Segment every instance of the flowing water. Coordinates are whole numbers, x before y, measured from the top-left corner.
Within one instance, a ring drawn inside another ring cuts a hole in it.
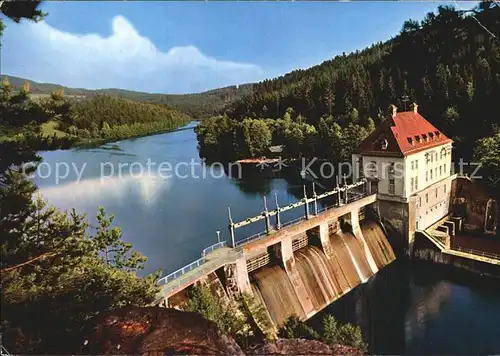
[[[293,287],[291,282],[286,273],[280,266],[274,266],[270,267],[265,267],[258,270],[251,275],[252,283],[252,289],[255,295],[259,296],[263,305],[267,306],[268,311],[272,319],[276,324],[280,324],[290,316],[294,314],[303,319],[305,315]]]
[[[93,222],[98,206],[104,206],[107,212],[116,214],[115,223],[123,228],[124,239],[149,258],[144,273],[160,269],[167,273],[183,266],[200,257],[201,249],[218,241],[216,231],[220,230],[222,239],[227,240],[227,206],[231,206],[234,220],[240,220],[263,211],[262,197],[266,196],[272,203],[276,192],[281,206],[302,198],[302,180],[295,175],[269,179],[254,177],[240,180],[229,178],[220,166],[208,166],[201,164],[197,151],[196,135],[191,129],[118,142],[97,148],[43,152],[42,156],[47,164],[41,174],[46,177],[48,166],[54,170],[57,163],[73,163],[79,168],[86,165],[81,179],[78,183],[74,171],[57,183],[54,177],[36,178],[40,191],[49,202],[63,209],[76,208],[77,211],[87,213]],[[493,281],[478,275],[469,276],[463,271],[444,271],[433,265],[428,268],[406,266],[401,263],[393,263],[382,269],[395,257],[387,240],[377,224],[370,222],[362,222],[363,241],[348,234],[329,236],[335,254],[329,261],[319,247],[308,246],[295,252],[297,269],[301,279],[307,279],[306,288],[316,309],[328,304],[311,322],[318,322],[325,313],[333,313],[342,320],[355,322],[361,325],[372,350],[379,353],[404,354],[441,353],[454,354],[500,353],[500,341],[498,323],[500,319],[500,294],[497,280]],[[257,295],[270,304],[287,306],[282,308],[273,308],[273,320],[282,320],[291,312],[298,314],[303,312],[283,269],[276,265],[273,270],[266,267],[252,272],[252,286]],[[197,176],[161,178],[155,170],[141,175],[117,174],[118,164],[138,162],[146,163],[149,158],[157,163],[168,162],[172,165],[192,160],[200,164],[196,169]],[[372,268],[367,268],[365,242],[379,271],[363,285],[344,244],[348,245],[364,276],[370,276]],[[257,225],[237,234],[237,239],[265,229],[264,225]],[[283,215],[283,221],[290,220],[302,215],[303,211],[292,212]],[[112,163],[115,170],[111,175],[110,165],[104,166],[107,179],[101,179],[100,170],[106,162]],[[327,301],[348,291],[356,285],[360,285],[330,305]]]
[[[322,318],[328,314],[332,314],[342,322],[350,322],[361,326],[364,339],[369,345],[369,352],[376,354],[409,354],[416,355],[435,354],[458,355],[485,354],[500,354],[500,296],[498,279],[493,279],[445,266],[417,262],[409,264],[397,261],[382,269],[366,283],[359,286],[345,296],[328,306],[310,319],[309,323],[316,327],[320,327]]]
[[[364,235],[365,230],[369,230],[365,240],[371,241],[366,251],[362,241],[358,241],[356,237],[350,233],[338,232],[330,236],[334,253],[329,260],[321,248],[309,245],[294,252],[295,265],[309,298],[312,302],[315,312],[319,311],[348,291],[360,284],[366,282],[373,274],[368,262],[367,250],[368,254],[372,255],[372,249],[388,249],[384,251],[373,251],[373,253],[382,254],[386,253],[393,257],[384,260],[384,266],[394,260],[394,255],[389,245],[385,245],[386,238],[381,228],[375,223],[367,223],[362,226],[360,235]],[[303,317],[304,313],[288,275],[279,264],[262,267],[251,274],[253,290],[258,294],[271,315],[275,324],[280,325],[292,314]]]

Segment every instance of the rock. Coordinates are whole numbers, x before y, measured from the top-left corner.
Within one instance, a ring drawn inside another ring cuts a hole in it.
[[[330,346],[319,341],[300,339],[277,339],[279,340],[255,347],[250,350],[247,350],[247,354],[254,355],[288,355],[292,354],[307,355],[363,355],[363,352],[355,348],[341,345]]]
[[[84,329],[75,353],[84,354],[131,354],[138,355],[193,354],[217,354],[244,355],[241,349],[233,339],[225,335],[220,335],[215,324],[205,319],[196,313],[184,312],[173,309],[154,307],[146,307],[144,308],[123,308],[94,318]]]

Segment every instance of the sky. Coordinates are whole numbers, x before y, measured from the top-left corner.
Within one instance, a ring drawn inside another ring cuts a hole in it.
[[[36,81],[81,88],[116,88],[159,93],[192,93],[225,86],[257,81],[282,75],[295,69],[304,69],[332,58],[336,55],[362,49],[378,41],[385,41],[398,34],[406,19],[422,20],[429,11],[435,11],[440,3],[431,1],[415,2],[390,1],[384,2],[233,2],[167,2],[127,1],[105,2],[77,1],[73,2],[42,2],[42,11],[50,13],[43,22],[35,23],[26,21],[16,24],[7,19],[1,49],[1,73],[30,79]],[[475,5],[461,2],[460,6],[466,8]]]

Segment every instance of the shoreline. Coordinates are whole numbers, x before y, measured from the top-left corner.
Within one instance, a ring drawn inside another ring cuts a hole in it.
[[[50,151],[72,149],[87,149],[96,148],[104,145],[118,142],[124,140],[132,140],[152,136],[179,131],[191,129],[190,128],[182,129],[182,128],[187,126],[194,122],[199,122],[199,120],[192,119],[186,123],[178,126],[172,129],[162,130],[141,134],[118,138],[104,139],[106,138],[83,139],[79,138],[76,136],[72,137],[75,139],[74,143],[70,143],[69,146],[65,147],[60,145],[55,146],[51,146],[39,151]],[[197,126],[193,125],[193,130]],[[68,142],[70,142],[70,138],[68,138]]]

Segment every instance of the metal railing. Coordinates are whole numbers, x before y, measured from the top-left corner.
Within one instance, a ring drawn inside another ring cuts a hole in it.
[[[369,193],[367,192],[348,192],[351,193],[351,196],[348,195],[346,203],[350,203],[357,200],[361,199],[369,195]]]
[[[244,239],[235,242],[236,247],[239,247],[251,241],[257,240],[267,235],[267,231],[263,231],[256,234],[250,236]],[[353,192],[354,194],[347,199],[347,204],[352,202],[364,198],[370,194],[366,192]],[[307,217],[303,216],[298,218],[288,221],[282,224],[280,228],[287,227],[293,225],[302,221]],[[332,204],[318,210],[318,214],[322,213],[329,209],[336,208],[340,206],[339,204]],[[343,203],[346,201],[343,199]]]
[[[183,280],[178,280],[188,272],[202,265],[207,262],[206,257],[209,253],[217,249],[222,248],[227,246],[226,241],[222,241],[203,249],[201,258],[182,268],[177,270],[158,280],[159,286],[164,285],[178,279],[176,285]],[[269,212],[270,215],[274,215],[279,211],[283,211],[303,205],[312,203],[315,199],[319,200],[335,193],[332,191],[320,195],[313,199],[308,198],[275,211],[275,210]],[[260,239],[268,235],[268,231],[261,231],[242,240],[234,242],[235,248],[240,247],[248,242]],[[352,191],[348,193],[347,199],[341,199],[342,203],[349,203],[370,195],[366,191],[360,192]],[[306,216],[302,216],[281,224],[280,228],[287,227],[299,223],[304,220],[306,220]],[[337,192],[344,192],[351,187],[354,188],[361,186],[366,183],[365,179],[348,186],[337,188]],[[332,208],[338,207],[340,205],[337,203],[318,210],[318,214]],[[253,217],[239,223],[234,224],[243,226],[243,222],[247,224],[254,221],[251,221],[257,218]],[[262,219],[261,215],[257,215],[258,220]]]
[[[180,269],[173,272],[166,276],[158,280],[158,283],[160,286],[168,283],[176,279],[177,279],[188,272],[200,266],[206,262],[205,256],[201,258]]]
[[[471,254],[489,258],[500,260],[500,255],[498,254],[473,249],[460,247],[461,246],[457,246],[457,247],[451,249],[457,251]]]
[[[229,254],[224,257],[220,259],[208,260],[201,264],[199,268],[192,274],[185,274],[180,276],[173,280],[162,288],[162,293],[166,295],[170,294],[176,291],[176,289],[181,288],[186,283],[192,282],[214,270],[226,264],[230,263],[234,263],[236,259],[241,257],[241,253],[237,253],[235,254]]]
[[[251,241],[257,240],[262,238],[268,235],[267,231],[260,231],[262,232],[257,233],[246,238],[235,242],[236,247],[239,247]],[[307,217],[303,216],[286,222],[282,224],[281,225],[280,229],[284,227],[287,227],[293,225],[302,221],[306,219],[306,218]],[[272,231],[275,232],[280,230],[276,229]]]
[[[202,257],[206,257],[207,254],[217,249],[221,248],[226,247],[227,244],[226,241],[221,241],[204,249],[202,252]]]
[[[339,205],[333,204],[331,205],[329,205],[320,209],[318,209],[318,214],[322,213],[332,208],[339,207]]]
[[[240,246],[249,242],[255,240],[259,239],[267,235],[267,231],[262,231],[258,233],[257,233],[246,238],[235,242],[235,247],[240,247]]]
[[[307,217],[303,216],[283,223],[280,228],[287,227],[298,223],[306,219],[306,218]]]

